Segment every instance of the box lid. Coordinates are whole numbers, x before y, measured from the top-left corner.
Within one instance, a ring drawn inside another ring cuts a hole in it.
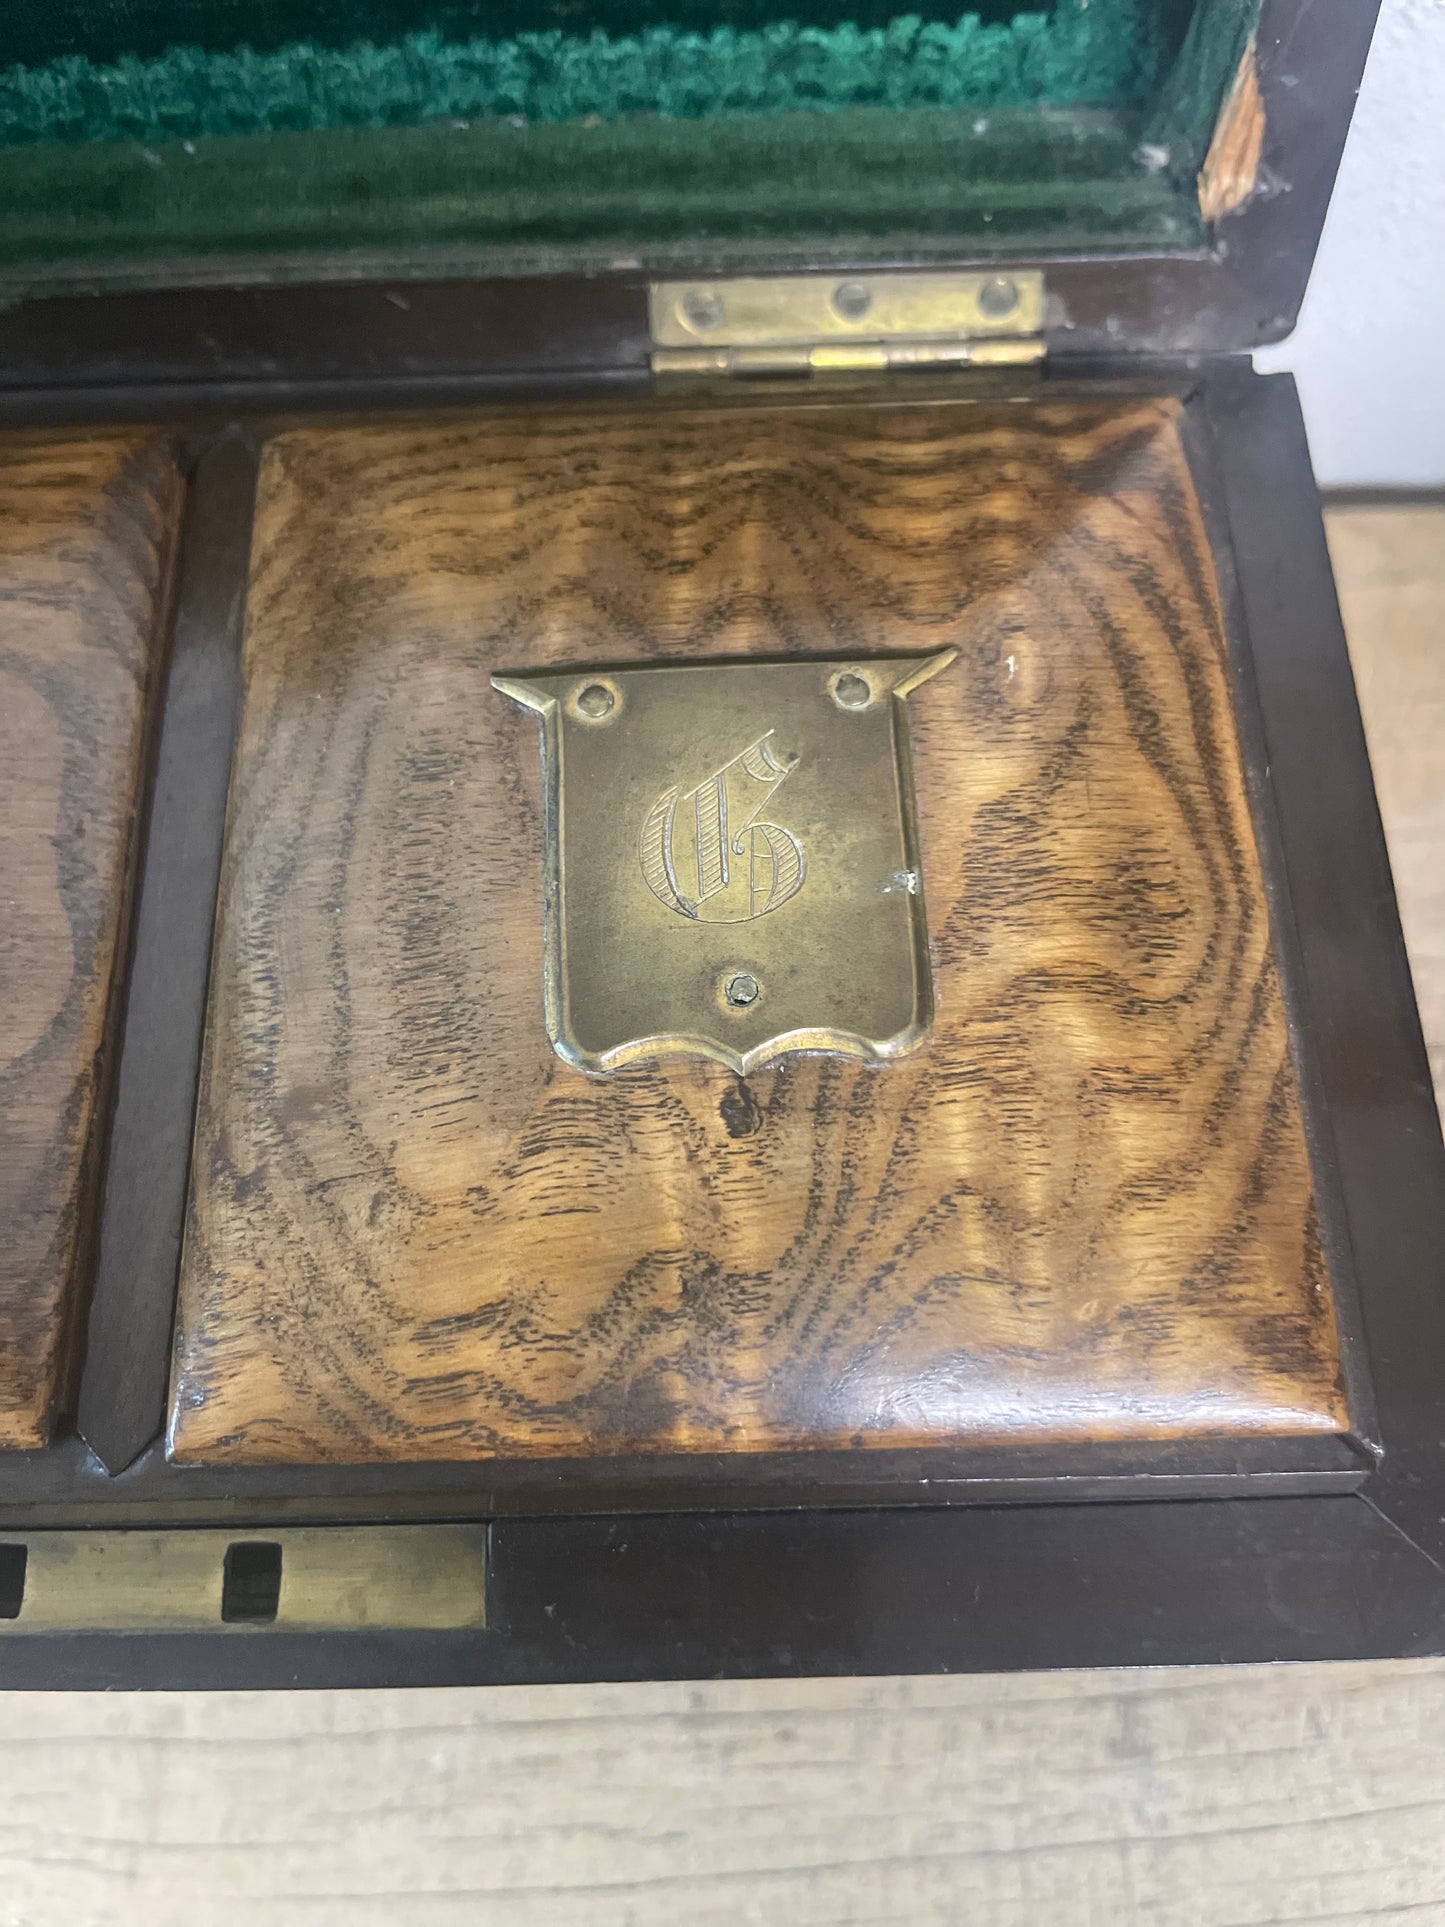
[[[131,1],[102,15],[75,0],[52,0],[4,29],[0,86],[0,286],[18,295],[568,275],[665,276],[1017,264],[1045,272],[1048,333],[1063,351],[1221,352],[1246,348],[1288,333],[1303,293],[1376,13],[1375,0],[1322,9],[1301,0],[1062,0],[1031,14],[994,0],[957,19],[946,5],[903,15],[898,0],[812,0],[784,18],[773,0],[552,0],[540,11],[514,0],[370,0],[344,9],[334,0]],[[437,345],[433,321],[399,329],[412,359]]]

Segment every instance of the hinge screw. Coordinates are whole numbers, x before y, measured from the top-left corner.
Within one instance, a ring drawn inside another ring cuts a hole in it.
[[[872,305],[872,293],[866,285],[858,282],[848,282],[840,285],[835,291],[832,298],[833,307],[840,317],[849,321],[857,321],[866,316]]]
[[[978,306],[983,315],[990,319],[999,320],[1010,314],[1017,308],[1019,300],[1018,288],[1013,280],[999,275],[985,282],[979,291]]]
[[[721,296],[709,289],[694,289],[687,292],[680,302],[680,313],[684,324],[695,332],[706,333],[719,327],[725,318],[725,307]]]

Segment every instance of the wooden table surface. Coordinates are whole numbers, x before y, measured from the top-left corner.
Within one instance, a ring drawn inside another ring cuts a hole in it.
[[[917,1927],[1353,1927],[1376,1922],[1445,1923],[1445,1661],[1041,1676],[282,1695],[0,1696],[0,1923],[5,1927],[204,1927],[213,1921],[259,1927],[449,1927],[450,1923],[624,1927],[907,1922]],[[1445,1086],[1445,507],[1336,508],[1330,531],[1437,1087]]]

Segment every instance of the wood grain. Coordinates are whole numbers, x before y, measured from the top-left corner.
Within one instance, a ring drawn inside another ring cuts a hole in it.
[[[1445,811],[1445,515],[1438,503],[1331,507],[1326,516],[1328,536],[1414,982],[1438,1103],[1445,1114]]]
[[[937,1678],[309,1693],[0,1695],[0,1868],[10,1920],[38,1927],[490,1927],[960,1927],[1440,1927],[1445,1918],[1445,1660],[1392,1663]]]
[[[893,1921],[952,1927],[961,1916],[995,1927],[1358,1927],[1445,1924],[1445,1661],[995,1677],[293,1694],[0,1694],[0,1881],[16,1919],[44,1927],[181,1927],[265,1919],[269,1927],[437,1927],[484,1918],[490,1927],[641,1927],[785,1920],[799,1927],[855,1927]],[[1445,904],[1425,859],[1445,846],[1445,732],[1437,728],[1445,510],[1333,508],[1326,518],[1428,1036],[1445,1045],[1445,978],[1427,966],[1445,952]]]
[[[179,501],[179,473],[166,445],[152,434],[12,436],[0,438],[0,1026],[0,1446],[21,1447],[46,1443],[61,1399],[85,1266],[84,1250],[96,1161],[92,1132],[137,806],[145,704],[160,629],[169,539]]]
[[[463,422],[298,431],[271,444],[262,473],[233,791],[178,1329],[171,1448],[179,1459],[396,1459],[1290,1433],[1343,1427],[1338,1345],[1236,732],[1210,556],[1179,437],[1176,404],[985,409],[937,403],[504,413]],[[491,670],[696,656],[943,649],[961,661],[909,700],[938,1016],[922,1051],[883,1069],[796,1058],[746,1079],[685,1059],[588,1080],[551,1055],[541,1015],[540,764],[535,729],[486,685]]]

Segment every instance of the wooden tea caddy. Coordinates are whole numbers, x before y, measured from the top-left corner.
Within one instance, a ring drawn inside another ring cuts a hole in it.
[[[1445,1164],[1294,386],[1252,374],[1247,350],[1293,325],[1344,137],[1374,9],[1265,0],[1216,104],[1189,240],[987,245],[978,237],[645,239],[634,249],[491,242],[472,259],[410,254],[38,267],[0,319],[7,539],[0,566],[6,1006],[0,1680],[42,1686],[436,1682],[1324,1657],[1439,1651],[1445,1626]]]

